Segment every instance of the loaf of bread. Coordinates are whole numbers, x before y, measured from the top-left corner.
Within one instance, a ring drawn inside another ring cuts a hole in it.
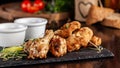
[[[103,22],[101,22],[102,25],[110,27],[116,28],[120,29],[120,13],[113,13],[113,14],[105,18]]]
[[[100,21],[103,21],[104,18],[112,14],[113,12],[114,14],[114,10],[109,8],[107,8],[96,6],[93,5],[93,7],[92,5],[89,11],[88,16],[86,20],[86,24],[89,25],[96,23]]]

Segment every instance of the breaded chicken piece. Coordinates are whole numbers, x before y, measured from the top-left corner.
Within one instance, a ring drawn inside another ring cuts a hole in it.
[[[102,42],[101,38],[96,36],[93,36],[91,40],[91,42],[97,46],[100,46]]]
[[[51,40],[50,45],[50,51],[54,56],[58,57],[62,56],[67,53],[67,49],[66,40],[63,38],[59,36],[56,35],[55,34]]]
[[[24,47],[25,52],[27,52],[29,56],[27,57],[32,59],[39,58],[46,58],[47,56],[48,50],[49,52],[49,46],[50,48],[49,43],[54,34],[53,30],[46,30],[46,33],[44,37],[40,39],[40,38],[32,40],[30,40],[23,45]]]
[[[67,43],[67,49],[69,52],[77,50],[79,50],[81,46],[85,46],[84,47],[88,46],[88,44],[91,39],[93,35],[93,31],[89,28],[87,27],[83,27],[75,31],[74,32],[74,33],[66,39]]]
[[[80,43],[80,38],[78,37],[74,34],[73,34],[66,39],[67,43],[67,51],[69,52],[77,50],[79,50],[81,46]]]
[[[70,36],[70,34],[71,36],[74,30],[75,32],[75,30],[80,28],[81,26],[80,22],[76,21],[72,21],[74,22],[67,23],[64,25],[62,26],[64,27],[60,27],[62,28],[56,31],[55,30],[55,34],[60,36],[64,38],[66,38]]]
[[[83,27],[81,28],[73,34],[77,35],[75,36],[77,37],[81,40],[78,41],[80,41],[80,45],[84,47],[86,47],[91,39],[93,35],[93,31],[89,28],[87,27]]]

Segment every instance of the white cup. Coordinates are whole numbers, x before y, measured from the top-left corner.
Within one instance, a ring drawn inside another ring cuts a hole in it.
[[[33,39],[38,38],[42,38],[44,36],[47,22],[47,19],[43,18],[36,18],[32,17],[34,18],[30,17],[28,18],[21,18],[14,20],[14,23],[17,23],[22,24],[28,26],[27,30],[26,31],[26,36],[25,40]]]
[[[27,28],[27,26],[22,25],[15,23],[3,23],[1,24],[0,25],[0,46],[2,47],[6,47],[15,46],[22,45],[24,43],[26,30]]]

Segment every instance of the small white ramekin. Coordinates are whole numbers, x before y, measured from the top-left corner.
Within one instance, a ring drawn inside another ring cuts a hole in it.
[[[14,23],[17,23],[22,24],[28,26],[28,28],[26,32],[26,36],[25,40],[33,39],[38,38],[42,38],[44,36],[47,22],[47,19],[43,18],[39,18],[29,17],[27,18],[21,18],[14,20]]]
[[[18,46],[24,43],[26,30],[27,28],[27,26],[18,24],[16,23],[4,23],[0,24],[0,46],[3,47],[17,46]]]

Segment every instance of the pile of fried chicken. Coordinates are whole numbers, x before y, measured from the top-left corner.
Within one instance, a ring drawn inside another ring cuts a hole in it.
[[[82,47],[92,46],[97,47],[101,45],[101,38],[98,37],[94,35],[92,30],[88,27],[81,27],[81,23],[77,21],[72,21],[72,22],[64,24],[61,28],[55,31],[51,30],[46,30],[45,36],[43,38],[39,38],[31,40],[29,40],[23,44],[24,48],[24,50],[27,54],[28,52],[28,58],[34,59],[37,58],[46,58],[49,51],[52,52],[50,53],[56,57],[59,57],[64,55],[68,52],[70,52],[78,50]],[[91,44],[93,45],[88,45]]]

